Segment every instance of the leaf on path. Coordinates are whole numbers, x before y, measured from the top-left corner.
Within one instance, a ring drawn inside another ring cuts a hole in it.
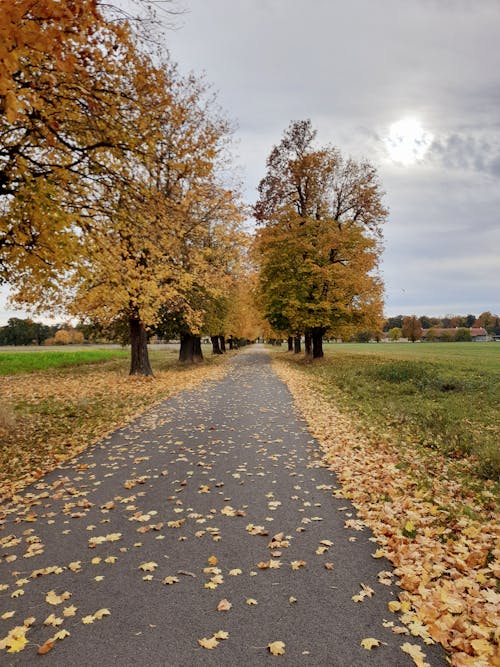
[[[66,629],[62,629],[55,633],[52,639],[57,640],[64,640],[65,638],[70,636],[70,632]]]
[[[151,561],[152,562],[146,562],[139,565],[138,569],[139,569],[146,572],[151,572],[155,570],[158,566],[159,565],[155,562]]]
[[[171,585],[179,582],[179,581],[178,577],[174,576],[168,576],[163,579],[162,583],[166,585]]]
[[[53,647],[55,642],[54,638],[50,638],[43,644],[38,648],[37,653],[37,654],[42,655],[44,655],[51,651]]]
[[[246,601],[246,604],[249,605],[256,605],[258,604],[257,600],[256,600],[252,598],[248,598]]]
[[[56,594],[55,591],[52,590],[47,593],[45,600],[48,603],[52,605],[56,605],[60,604],[71,597],[71,593],[66,591],[59,595]]]
[[[60,625],[65,621],[61,618],[56,617],[54,613],[52,613],[43,621],[44,625],[49,626],[56,627]]]
[[[213,635],[210,639],[206,638],[198,639],[198,644],[202,647],[209,650],[214,649],[219,643],[219,642]]]
[[[217,609],[217,611],[229,611],[233,604],[226,599],[222,599],[218,604]]]
[[[5,645],[8,646],[7,652],[12,653],[16,653],[22,651],[28,642],[26,638],[24,632],[27,631],[23,628],[15,628],[9,635],[5,642]],[[16,634],[14,634],[15,629],[16,630],[20,631]]]
[[[306,565],[306,561],[302,560],[296,560],[291,562],[291,569],[294,570],[298,570]]]
[[[405,642],[400,648],[404,652],[411,656],[414,662],[417,667],[431,667],[430,664],[424,661],[425,655],[421,650],[420,646],[411,644],[409,642]]]
[[[366,638],[362,640],[361,641],[361,645],[364,649],[368,650],[372,650],[372,649],[381,645],[381,641],[375,638]]]
[[[234,568],[229,571],[229,575],[233,576],[237,576],[242,574],[242,570],[238,568]]]
[[[225,640],[229,638],[229,633],[225,631],[220,630],[213,635],[215,639],[220,640]]]
[[[268,650],[271,654],[276,656],[285,654],[285,643],[281,641],[275,641],[267,645]]]

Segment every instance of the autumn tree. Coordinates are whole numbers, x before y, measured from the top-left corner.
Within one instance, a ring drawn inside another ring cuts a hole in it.
[[[422,329],[420,321],[415,315],[410,316],[403,317],[402,328],[402,335],[406,338],[413,342],[421,339],[422,333]]]
[[[60,306],[101,326],[128,324],[132,346],[131,373],[151,374],[147,350],[147,328],[157,320],[161,305],[182,313],[186,325],[196,331],[202,326],[203,313],[193,301],[201,286],[209,291],[224,289],[218,282],[219,258],[228,248],[224,244],[238,218],[235,194],[218,179],[218,166],[229,134],[228,123],[212,112],[203,86],[192,78],[183,80],[171,63],[156,67],[149,57],[139,52],[125,25],[110,25],[99,15],[99,23],[86,33],[86,47],[76,48],[70,68],[58,67],[57,56],[48,46],[42,49],[39,60],[26,55],[17,85],[21,89],[33,80],[39,97],[3,117],[0,191],[0,259],[4,277],[14,287],[16,302],[33,309]]]
[[[267,172],[259,186],[259,198],[254,208],[254,214],[260,226],[256,241],[256,253],[260,267],[260,297],[265,315],[274,329],[297,338],[305,334],[306,350],[316,357],[323,356],[322,339],[326,332],[342,337],[364,328],[379,328],[382,300],[382,284],[376,273],[380,250],[381,227],[388,213],[382,204],[382,193],[376,170],[367,163],[343,158],[339,150],[331,146],[317,148],[314,143],[316,134],[309,121],[291,122],[280,144],[273,149],[267,161]]]

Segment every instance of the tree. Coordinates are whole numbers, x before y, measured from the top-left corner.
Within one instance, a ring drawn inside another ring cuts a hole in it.
[[[421,339],[422,333],[422,329],[420,321],[415,315],[410,316],[403,317],[403,321],[402,332],[403,336],[414,342]]]
[[[322,339],[327,331],[338,336],[366,328],[378,328],[381,318],[382,284],[376,273],[380,250],[381,226],[388,214],[381,201],[382,193],[375,169],[367,163],[344,159],[337,148],[329,146],[316,149],[314,142],[316,134],[308,120],[290,123],[280,144],[272,150],[267,161],[267,172],[259,186],[259,198],[254,208],[255,217],[260,225],[256,241],[256,254],[259,264],[260,299],[265,316],[276,331],[298,338],[303,333],[312,343],[312,357],[322,357]]]
[[[71,135],[99,148],[86,160],[78,160],[68,179],[65,173],[62,183],[45,179],[57,204],[50,209],[61,228],[55,238],[64,239],[64,250],[52,241],[46,245],[57,261],[46,258],[33,264],[37,269],[26,270],[26,251],[22,256],[19,273],[15,275],[18,290],[17,301],[26,304],[61,304],[73,313],[104,327],[114,326],[124,321],[128,323],[131,346],[131,374],[152,374],[147,351],[148,328],[157,322],[161,309],[180,312],[188,330],[184,336],[200,333],[205,309],[198,304],[201,291],[213,296],[224,291],[219,267],[232,259],[229,240],[234,234],[240,218],[236,192],[224,185],[219,176],[230,131],[229,124],[211,110],[212,99],[208,97],[204,86],[193,78],[182,79],[171,62],[156,67],[150,58],[137,52],[125,36],[120,35],[121,42],[114,42],[107,64],[96,75],[97,94],[80,105],[72,118],[79,128]],[[42,213],[39,198],[28,211],[25,198],[17,194],[20,211],[30,226],[33,215]],[[72,142],[71,151],[88,155]],[[51,225],[47,235],[53,235],[56,227]],[[40,270],[48,262],[51,270]]]
[[[470,329],[466,328],[458,328],[456,332],[455,333],[455,338],[454,336],[455,341],[470,342],[472,339]]]
[[[390,340],[394,342],[398,341],[401,337],[402,336],[402,332],[401,328],[397,327],[394,327],[389,330],[389,336]]]
[[[481,327],[485,329],[490,334],[494,333],[495,326],[497,325],[497,316],[492,314],[490,311],[485,311],[479,315],[473,326],[476,327]]]

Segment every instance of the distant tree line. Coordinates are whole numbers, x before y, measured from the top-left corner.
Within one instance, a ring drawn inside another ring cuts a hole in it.
[[[424,315],[418,317],[419,326],[423,329],[441,328],[445,329],[466,328],[483,328],[491,335],[500,335],[500,316],[493,314],[489,311],[485,311],[476,317],[474,314],[462,315],[447,315],[443,317],[431,317]],[[405,318],[416,316],[397,315],[397,316],[385,319],[383,331],[388,332],[394,328],[404,329],[403,328]]]
[[[478,316],[473,314],[463,315],[447,315],[443,317],[432,317],[424,315],[419,317],[415,315],[399,315],[385,319],[382,330],[372,329],[360,330],[347,340],[351,342],[363,342],[378,341],[388,336],[390,340],[395,341],[404,338],[413,341],[420,340],[424,334],[427,341],[437,340],[444,341],[468,341],[472,340],[470,328],[484,328],[489,336],[500,335],[500,317],[486,310]]]
[[[51,325],[33,321],[32,319],[10,318],[5,326],[0,327],[0,346],[10,346],[45,345],[58,344],[60,345],[82,343],[85,341],[86,337],[83,330],[85,325],[78,325],[76,328],[66,323]]]

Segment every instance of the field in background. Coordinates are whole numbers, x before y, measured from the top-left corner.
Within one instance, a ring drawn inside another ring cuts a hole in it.
[[[315,376],[327,394],[344,408],[354,410],[370,428],[376,428],[380,434],[389,433],[405,447],[419,446],[444,454],[451,459],[459,460],[466,456],[472,457],[474,470],[482,477],[498,480],[500,473],[500,420],[498,407],[500,403],[500,343],[396,343],[392,344],[326,344],[324,360],[304,365],[298,355],[285,354],[292,363],[303,364],[304,371]]]
[[[150,356],[155,378],[129,377],[129,352],[118,349],[87,349],[55,352],[41,349],[16,353],[0,352],[0,363],[13,353],[14,362],[22,364],[18,357],[35,358],[46,364],[62,355],[75,356],[76,365],[53,367],[44,366],[44,370],[29,370],[29,364],[24,364],[24,372],[14,370],[12,375],[0,375],[0,499],[12,492],[19,480],[32,480],[61,461],[82,450],[111,430],[127,422],[140,412],[178,391],[222,374],[225,359],[232,354],[220,356],[211,354],[211,346],[204,347],[205,363],[198,366],[182,365],[178,363],[178,345],[151,346]],[[105,353],[106,358],[96,362],[96,353]],[[87,355],[92,352],[90,364]]]
[[[0,351],[0,375],[11,375],[21,373],[27,373],[51,368],[66,367],[99,362],[117,358],[128,358],[128,352],[120,349],[76,349],[72,347],[59,350],[40,348],[33,350]]]

